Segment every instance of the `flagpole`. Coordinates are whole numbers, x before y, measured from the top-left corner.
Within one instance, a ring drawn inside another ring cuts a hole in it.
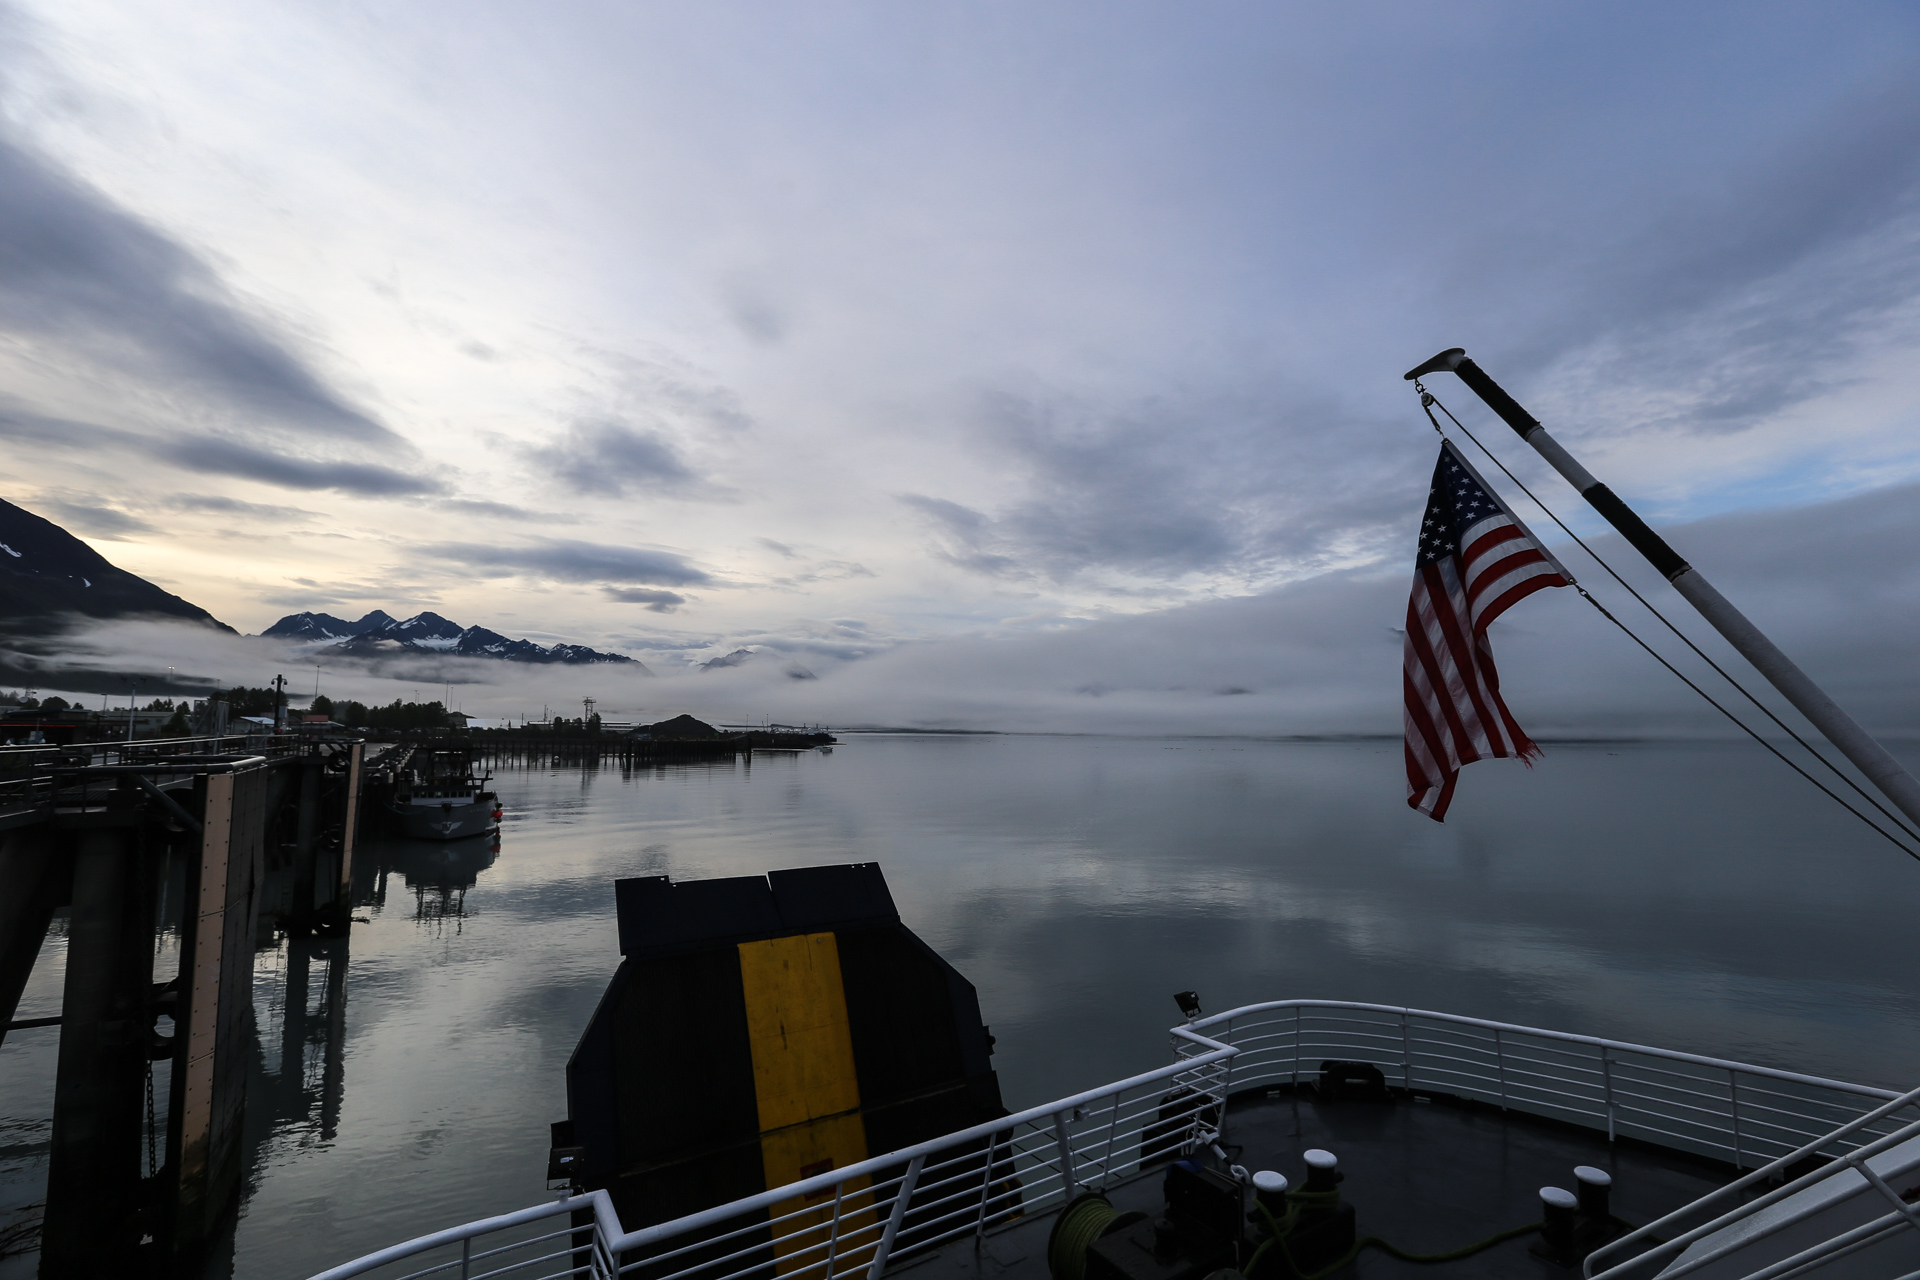
[[[1409,381],[1436,372],[1453,372],[1579,492],[1581,496],[1670,582],[1676,591],[1916,825],[1920,825],[1920,783],[1717,590],[1622,501],[1554,440],[1545,428],[1457,347],[1443,352],[1404,375]]]

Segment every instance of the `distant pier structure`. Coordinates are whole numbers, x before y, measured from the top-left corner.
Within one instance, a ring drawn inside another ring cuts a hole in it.
[[[611,765],[626,768],[726,760],[757,754],[789,754],[835,744],[836,739],[828,733],[797,729],[777,728],[739,732],[718,733],[710,737],[652,737],[623,733],[573,735],[501,730],[435,738],[424,745],[437,749],[464,747],[474,751],[477,759],[503,762]]]
[[[253,955],[260,936],[343,937],[350,925],[350,889],[365,745],[357,740],[305,740],[283,734],[0,749],[0,1038],[60,1027],[47,1191],[40,1246],[42,1278],[167,1273],[205,1248],[237,1201],[244,1167],[243,1118],[253,1029]],[[68,953],[59,1016],[16,1021],[15,1013],[55,913],[69,910]],[[162,935],[177,936],[178,971],[155,973]]]

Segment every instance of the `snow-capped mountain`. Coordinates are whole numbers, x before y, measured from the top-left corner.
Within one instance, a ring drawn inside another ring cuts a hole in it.
[[[398,639],[415,648],[436,652],[456,650],[468,630],[433,612],[423,612],[407,619],[388,623],[377,630],[383,638]]]
[[[604,663],[631,664],[647,675],[652,672],[627,655],[598,651],[586,646],[561,643],[549,647],[524,639],[512,639],[482,626],[464,627],[433,612],[423,612],[400,621],[376,609],[357,622],[347,622],[323,613],[305,612],[284,617],[263,632],[264,636],[325,642],[322,652],[356,656],[391,656],[439,654],[533,663],[587,664]]]
[[[0,499],[0,630],[16,634],[43,634],[60,629],[62,614],[104,619],[135,615],[159,615],[196,621],[231,631],[202,609],[113,564],[60,526]]]
[[[304,612],[284,617],[263,632],[263,636],[316,641],[346,639],[393,623],[395,619],[384,611],[376,609],[368,613],[356,622],[350,622],[324,613]]]

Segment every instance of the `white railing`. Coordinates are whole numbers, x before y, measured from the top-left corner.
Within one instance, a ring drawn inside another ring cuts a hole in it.
[[[641,1275],[650,1280],[736,1280],[777,1275],[782,1280],[877,1280],[889,1262],[1059,1206],[1083,1190],[1103,1187],[1154,1160],[1215,1139],[1225,1100],[1225,1061],[1240,1051],[1179,1026],[1171,1033],[1187,1052],[1165,1067],[665,1223],[624,1230],[608,1192],[596,1191],[424,1236],[325,1271],[313,1280],[339,1280],[391,1270],[403,1262],[429,1262],[392,1279],[513,1277],[539,1280],[578,1275],[604,1280],[617,1275]],[[550,1219],[577,1213],[590,1221],[553,1231]]]
[[[1248,1006],[1172,1028],[1176,1061],[1165,1067],[676,1220],[625,1230],[607,1191],[574,1196],[420,1237],[325,1271],[313,1280],[339,1280],[378,1273],[387,1280],[641,1276],[662,1280],[878,1280],[890,1262],[1056,1208],[1083,1190],[1104,1188],[1165,1158],[1221,1139],[1228,1095],[1314,1080],[1324,1061],[1367,1062],[1379,1067],[1391,1087],[1451,1094],[1746,1165],[1815,1155],[1846,1156],[1900,1130],[1891,1114],[1917,1096],[1627,1043],[1391,1006],[1298,999]],[[556,1229],[552,1219],[578,1214],[578,1220]]]
[[[1362,1061],[1380,1068],[1389,1087],[1448,1094],[1590,1127],[1612,1137],[1633,1137],[1751,1169],[1819,1140],[1821,1156],[1832,1157],[1883,1136],[1902,1123],[1886,1117],[1836,1136],[1835,1131],[1897,1096],[1893,1091],[1630,1043],[1396,1006],[1324,1001],[1281,1001],[1245,1007],[1194,1021],[1191,1029],[1242,1049],[1230,1066],[1230,1092],[1314,1080],[1325,1061]]]
[[[1676,1260],[1659,1274],[1662,1280],[1676,1280],[1739,1251],[1753,1250],[1749,1280],[1769,1280],[1815,1268],[1887,1242],[1894,1235],[1920,1227],[1920,1213],[1876,1168],[1893,1149],[1920,1137],[1920,1119],[1868,1140],[1856,1140],[1900,1111],[1920,1104],[1920,1090],[1914,1090],[1864,1114],[1833,1133],[1788,1153],[1691,1204],[1594,1251],[1583,1263],[1583,1274],[1596,1280],[1617,1280],[1650,1274],[1648,1264],[1677,1254]],[[1763,1241],[1823,1215],[1841,1219],[1825,1226],[1848,1228],[1787,1255],[1788,1244],[1768,1250]],[[1858,1196],[1877,1194],[1892,1206],[1882,1216],[1848,1224],[1866,1211],[1847,1211],[1844,1202]],[[1795,1178],[1799,1162],[1825,1154],[1837,1143],[1849,1149]],[[1741,1194],[1775,1179],[1783,1184],[1741,1204]],[[1801,1195],[1838,1178],[1853,1184],[1832,1187],[1829,1195]],[[1745,1230],[1729,1230],[1755,1217],[1761,1219]],[[1700,1221],[1724,1203],[1735,1207]],[[1620,1259],[1602,1272],[1609,1256]]]

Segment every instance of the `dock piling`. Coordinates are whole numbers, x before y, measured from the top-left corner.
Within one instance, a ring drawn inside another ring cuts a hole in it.
[[[152,972],[150,905],[139,830],[118,812],[80,814],[81,819],[97,819],[75,832],[72,911],[62,1010],[40,1275],[46,1280],[97,1276],[131,1264],[141,1240],[143,1101],[148,1058]]]

